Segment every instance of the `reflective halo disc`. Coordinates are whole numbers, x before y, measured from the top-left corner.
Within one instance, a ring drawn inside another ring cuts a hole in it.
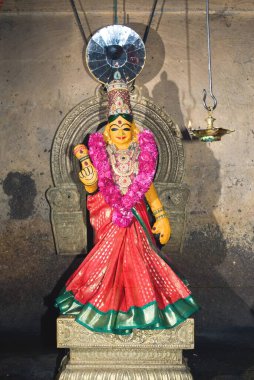
[[[100,82],[105,84],[109,83],[118,76],[128,83],[134,80],[144,67],[146,54],[144,44],[140,36],[135,31],[128,27],[121,25],[110,25],[99,30],[91,37],[86,50],[86,59],[89,70],[94,77]]]

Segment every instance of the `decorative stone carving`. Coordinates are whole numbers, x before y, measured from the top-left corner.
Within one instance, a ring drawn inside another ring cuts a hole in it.
[[[165,209],[170,219],[171,227],[173,232],[170,240],[163,250],[171,252],[177,252],[181,251],[182,247],[183,240],[185,228],[186,216],[186,206],[190,193],[189,189],[185,185],[176,183],[171,183],[167,184],[159,182],[156,182],[155,185]]]
[[[86,250],[86,232],[84,192],[78,181],[79,163],[73,156],[73,146],[83,142],[87,143],[87,138],[90,133],[103,130],[103,126],[106,122],[107,96],[95,96],[80,103],[69,112],[60,125],[55,136],[52,148],[51,162],[52,174],[55,188],[49,190],[47,197],[52,208],[51,218],[57,253],[75,255]],[[183,237],[185,217],[185,209],[188,196],[188,190],[181,183],[184,170],[184,155],[180,129],[174,123],[169,116],[151,101],[140,96],[136,91],[131,97],[132,108],[136,124],[149,129],[154,133],[159,151],[159,161],[155,180],[159,194],[162,198],[169,213],[172,224],[172,238],[169,244],[171,252],[180,250]],[[71,209],[72,200],[66,198],[68,191],[72,187],[72,194],[80,193],[80,204],[76,203],[75,207]],[[58,202],[58,207],[51,198],[67,200],[62,202]],[[77,226],[79,220],[81,224],[78,230]],[[67,223],[73,223],[72,227]],[[168,195],[171,197],[169,202]]]
[[[58,378],[60,380],[86,380],[90,379],[117,380],[137,379],[186,380],[192,380],[192,377],[182,357],[182,349],[192,349],[194,344],[194,324],[192,319],[188,319],[183,323],[172,329],[166,330],[135,330],[130,336],[122,336],[111,334],[104,334],[92,332],[80,325],[76,323],[74,317],[66,317],[60,316],[57,321],[57,344],[59,348],[70,348],[69,358],[65,359]]]
[[[84,222],[84,216],[80,206],[80,194],[75,185],[68,184],[70,185],[63,184],[62,186],[55,187],[48,190],[46,195],[51,207],[51,219],[57,252],[64,255],[73,254],[73,252],[82,252],[86,243],[86,230]]]

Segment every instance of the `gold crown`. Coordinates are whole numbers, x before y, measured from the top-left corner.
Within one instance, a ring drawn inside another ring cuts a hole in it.
[[[109,93],[110,91],[119,90],[123,91],[127,91],[129,92],[128,88],[127,83],[120,79],[121,80],[114,80],[110,82],[107,86],[107,92]]]

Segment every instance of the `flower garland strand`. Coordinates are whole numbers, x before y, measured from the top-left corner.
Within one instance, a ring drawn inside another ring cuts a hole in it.
[[[119,188],[114,182],[111,167],[106,149],[106,145],[102,133],[95,133],[90,136],[89,141],[89,154],[95,167],[98,172],[98,186],[106,201],[113,209],[112,222],[121,227],[126,227],[131,223],[133,216],[131,209],[142,199],[152,183],[156,168],[157,156],[158,155],[156,143],[152,132],[146,130],[138,134],[138,141],[140,149],[140,153],[138,158],[139,166],[139,170],[138,174],[130,185],[126,194],[122,195]]]

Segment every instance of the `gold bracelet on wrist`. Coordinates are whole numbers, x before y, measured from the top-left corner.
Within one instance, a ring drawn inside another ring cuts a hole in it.
[[[97,182],[97,178],[93,183],[85,184],[84,183],[82,184],[86,187],[89,187],[94,186]]]
[[[162,208],[160,208],[154,211],[153,214],[154,216],[163,211],[164,211],[164,210],[163,206]]]
[[[80,160],[80,164],[81,163],[86,160],[91,158],[88,156],[90,155],[85,155],[84,157],[80,158],[79,162]]]
[[[162,214],[157,217],[156,216],[156,221],[161,220],[159,219],[167,218],[167,214],[165,213],[163,214]]]

